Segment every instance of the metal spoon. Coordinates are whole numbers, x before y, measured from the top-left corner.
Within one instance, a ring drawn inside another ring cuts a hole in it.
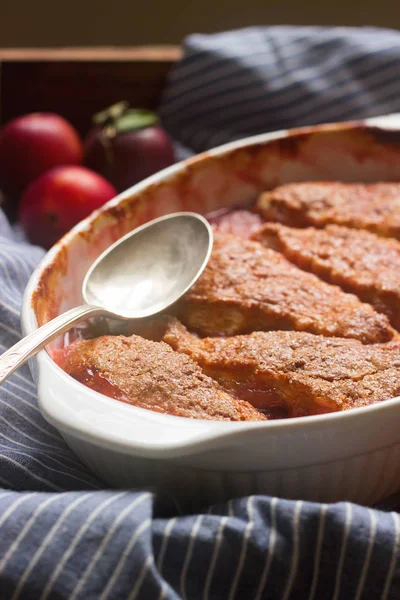
[[[88,271],[82,285],[82,295],[86,304],[72,309],[60,315],[24,338],[0,356],[0,384],[16,369],[52,340],[79,322],[93,316],[105,316],[125,320],[140,319],[156,315],[171,306],[187,292],[202,273],[208,261],[212,249],[213,239],[212,229],[207,221],[197,213],[181,212],[158,218],[134,230],[109,247],[93,264]]]

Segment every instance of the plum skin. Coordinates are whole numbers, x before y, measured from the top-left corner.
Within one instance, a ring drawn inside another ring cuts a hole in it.
[[[28,187],[21,200],[18,214],[19,220],[29,239],[32,243],[48,249],[61,237],[80,221],[88,216],[106,202],[117,195],[115,188],[100,175],[82,166],[62,166],[53,168],[42,175]]]
[[[15,118],[6,124],[0,131],[0,187],[7,197],[17,200],[26,187],[45,172],[54,167],[61,165],[78,165],[83,163],[83,145],[77,132],[71,124],[58,114],[37,112]]]
[[[154,126],[116,134],[115,136],[108,136],[105,130],[100,127],[95,127],[88,135],[85,141],[85,164],[90,168],[106,177],[116,188],[120,193],[142,180],[175,163],[173,148],[170,138],[160,125]]]

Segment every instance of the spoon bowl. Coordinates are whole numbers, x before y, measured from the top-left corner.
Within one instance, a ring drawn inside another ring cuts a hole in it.
[[[86,274],[82,287],[82,293],[85,304],[71,309],[47,323],[24,338],[0,356],[0,384],[16,369],[52,340],[79,322],[93,316],[103,316],[126,320],[141,319],[156,315],[168,308],[180,299],[195,283],[203,271],[209,259],[213,243],[212,229],[206,219],[199,214],[187,212],[180,212],[158,218],[130,232],[112,245],[98,257]]]
[[[148,317],[161,312],[176,302],[197,280],[208,261],[212,246],[212,229],[204,218],[194,213],[176,213],[152,221],[136,229],[119,240],[104,252],[93,264],[87,273],[82,286],[83,298],[87,304],[102,307],[124,319],[135,319]]]

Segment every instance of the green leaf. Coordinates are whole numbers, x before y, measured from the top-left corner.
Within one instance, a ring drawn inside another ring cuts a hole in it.
[[[125,133],[153,126],[157,124],[159,120],[157,115],[149,110],[141,109],[130,109],[116,119],[114,125],[117,133]]]

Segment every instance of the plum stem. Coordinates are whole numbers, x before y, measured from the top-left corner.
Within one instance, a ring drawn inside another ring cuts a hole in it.
[[[159,122],[158,116],[154,112],[144,109],[132,109],[127,101],[121,101],[95,114],[92,119],[93,123],[99,128],[99,138],[104,150],[108,170],[112,171],[115,161],[112,141],[117,135],[132,132],[154,126]]]
[[[129,102],[125,101],[120,101],[101,111],[95,114],[92,118],[92,122],[96,125],[103,126],[112,123],[122,115],[129,109]]]
[[[93,123],[98,126],[107,129],[106,135],[112,137],[118,133],[126,133],[153,126],[157,124],[159,120],[157,115],[153,112],[146,109],[136,109],[130,108],[129,103],[125,101],[121,101],[95,114],[92,119]]]

